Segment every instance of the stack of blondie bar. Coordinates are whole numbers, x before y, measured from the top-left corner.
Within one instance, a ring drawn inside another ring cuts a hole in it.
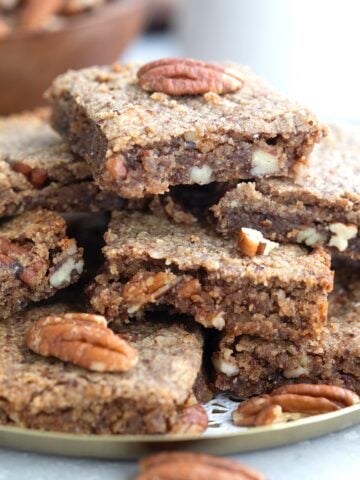
[[[0,119],[1,216],[0,235],[0,307],[0,423],[58,431],[96,433],[200,433],[206,428],[206,416],[200,404],[219,390],[242,399],[266,393],[279,386],[296,383],[328,384],[360,391],[360,128],[322,125],[311,112],[270,88],[246,67],[205,63],[189,59],[166,59],[144,65],[96,67],[66,73],[56,79],[47,93],[52,111],[40,110]],[[100,214],[105,225],[104,245],[93,222]],[[77,240],[67,237],[72,230]]]

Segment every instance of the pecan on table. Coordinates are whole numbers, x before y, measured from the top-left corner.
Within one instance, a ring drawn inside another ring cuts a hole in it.
[[[240,89],[243,85],[243,80],[238,72],[220,65],[186,58],[170,58],[151,62],[140,68],[137,74],[140,86],[146,91],[155,92],[162,92],[166,94],[175,96],[186,95],[198,95],[210,92],[221,94],[231,93]]]
[[[52,356],[64,361],[73,363],[87,369],[99,372],[120,372],[129,370],[137,363],[138,353],[127,341],[114,333],[111,329],[107,328],[107,322],[103,316],[84,313],[66,313],[61,315],[53,315],[40,318],[31,326],[26,335],[26,342],[28,347],[35,352],[43,356]]]
[[[204,454],[199,454],[187,452],[162,452],[164,453],[155,454],[145,458],[140,461],[140,466],[142,473],[136,477],[136,480],[203,480],[208,479],[215,480],[265,480],[265,476],[261,473],[249,467],[232,460]]]
[[[233,420],[236,425],[241,426],[260,426],[283,422],[300,418],[306,416],[322,414],[338,410],[359,403],[360,399],[358,395],[350,390],[332,385],[318,384],[320,385],[306,384],[288,384],[274,390],[268,395],[263,395],[255,397],[241,403],[233,413]]]

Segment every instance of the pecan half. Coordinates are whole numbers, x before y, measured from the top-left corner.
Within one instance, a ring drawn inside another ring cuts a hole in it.
[[[140,467],[144,473],[137,476],[135,480],[202,480],[206,479],[217,480],[265,480],[265,476],[261,473],[249,467],[232,460],[203,454],[199,454],[187,452],[162,452],[164,453],[155,454],[145,458],[140,461]]]
[[[359,396],[354,392],[348,389],[332,385],[320,384],[290,384],[274,389],[271,395],[288,394],[309,395],[313,397],[323,397],[336,402],[343,406],[351,406],[360,402]]]
[[[334,411],[359,403],[360,400],[357,394],[347,389],[331,385],[295,384],[291,384],[277,388],[269,395],[263,395],[253,398],[241,403],[233,413],[233,420],[236,425],[243,426],[252,426],[267,425],[296,419],[304,416],[315,415]]]
[[[107,327],[106,319],[98,315],[82,313],[67,313],[60,316],[54,315],[40,318],[31,326],[26,335],[26,343],[31,350],[43,356],[52,356],[66,362],[70,362],[87,369],[99,372],[120,372],[129,370],[135,365],[138,359],[138,353],[127,341],[117,335]]]
[[[233,92],[239,90],[243,85],[244,81],[238,72],[220,65],[186,58],[170,58],[151,62],[140,68],[137,75],[140,85],[144,90],[154,92],[162,92],[167,94],[176,96],[183,95],[197,95],[212,92],[219,94],[224,94]]]
[[[44,187],[48,180],[48,175],[45,169],[39,168],[33,168],[26,164],[20,161],[12,163],[12,168],[15,172],[20,173],[26,177],[26,178],[35,188],[40,189]]]
[[[199,404],[195,404],[186,407],[180,412],[176,421],[172,427],[169,433],[176,434],[201,434],[207,429],[208,425],[208,417],[206,412],[203,406]]]

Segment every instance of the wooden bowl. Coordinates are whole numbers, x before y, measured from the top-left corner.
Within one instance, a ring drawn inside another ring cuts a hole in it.
[[[108,3],[95,13],[85,13],[67,20],[66,26],[62,30],[48,32],[44,31],[35,32],[23,31],[18,31],[0,42],[0,114],[7,114],[35,107],[44,103],[43,94],[54,78],[70,68],[76,69],[97,64],[106,64],[114,62],[127,44],[136,36],[144,25],[145,15],[145,5],[143,0],[121,0]]]

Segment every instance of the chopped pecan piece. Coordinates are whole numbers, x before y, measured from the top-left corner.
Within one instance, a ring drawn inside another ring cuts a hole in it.
[[[30,174],[29,179],[30,182],[35,188],[39,189],[43,188],[46,183],[48,179],[48,177],[47,173],[44,169],[38,168],[34,168]]]
[[[224,94],[233,92],[240,89],[243,84],[243,80],[237,72],[231,69],[215,64],[191,59],[177,58],[172,58],[168,59],[163,59],[149,63],[140,68],[137,75],[139,80],[140,85],[144,90],[154,92],[162,92],[167,94],[176,96],[183,95],[197,95],[212,92],[219,94]]]
[[[35,188],[40,189],[44,187],[48,180],[48,175],[45,169],[39,168],[33,168],[26,164],[22,162],[16,162],[12,165],[12,169],[16,172],[20,173],[26,177],[27,179]]]
[[[190,480],[201,480],[205,479],[218,480],[265,480],[265,476],[261,473],[249,467],[232,460],[203,454],[199,454],[187,452],[162,452],[164,453],[155,454],[145,458],[140,461],[140,466],[143,472],[135,480],[181,480],[185,479]]]
[[[1,253],[6,255],[13,256],[28,255],[30,251],[26,248],[22,246],[10,241],[6,238],[0,237],[0,251]]]
[[[279,244],[271,241],[263,237],[262,232],[249,228],[241,228],[238,234],[237,244],[240,251],[245,255],[252,257],[256,255],[266,255],[279,246]]]
[[[190,299],[201,291],[201,287],[200,283],[198,279],[190,279],[192,280],[185,281],[181,283],[178,287],[177,292],[179,297],[185,299]]]
[[[8,239],[0,237],[0,264],[6,266],[12,270],[18,279],[25,283],[28,287],[33,288],[38,284],[40,276],[39,275],[42,271],[46,270],[46,262],[43,260],[38,260],[32,261],[32,255],[30,249],[27,248],[10,241]]]
[[[25,267],[22,267],[17,274],[17,277],[29,287],[32,288],[36,286],[42,278],[40,273],[46,270],[47,265],[45,261],[41,260],[38,260]]]
[[[120,372],[129,370],[137,363],[138,353],[128,342],[114,333],[111,329],[107,328],[107,323],[105,318],[99,315],[79,313],[67,313],[58,316],[54,315],[41,318],[36,321],[27,332],[26,337],[27,346],[36,353],[45,356],[52,356],[66,362],[71,362],[84,368],[99,372]]]
[[[116,155],[118,156],[113,156],[109,158],[106,162],[106,168],[113,180],[120,180],[124,179],[127,175],[127,170],[126,166],[125,161],[121,155]]]
[[[155,302],[159,298],[179,281],[176,275],[169,271],[163,272],[141,272],[135,275],[124,286],[122,295],[124,302],[127,306],[129,314],[133,314],[144,305]]]
[[[276,389],[269,395],[263,395],[253,398],[241,403],[233,413],[233,420],[236,425],[242,426],[267,425],[282,422],[299,418],[303,416],[315,415],[335,411],[341,408],[354,405],[360,401],[359,396],[355,393],[347,389],[331,385],[295,384],[289,384]]]

